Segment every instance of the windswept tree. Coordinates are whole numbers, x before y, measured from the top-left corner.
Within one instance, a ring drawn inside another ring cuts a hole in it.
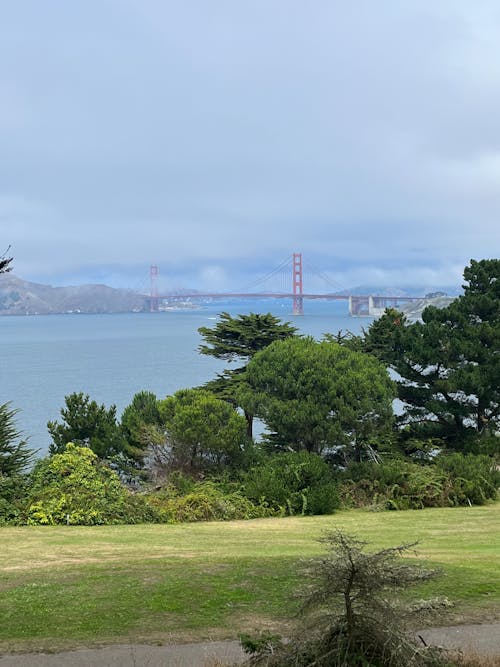
[[[392,423],[392,402],[394,395],[394,387],[383,364],[373,357],[331,342],[317,342],[310,338],[291,338],[271,344],[253,357],[246,369],[247,388],[242,390],[240,400],[243,405],[248,401],[255,412],[265,423],[270,431],[269,442],[277,449],[305,450],[319,454],[332,449],[342,449],[347,458],[360,459],[364,450],[381,434],[387,431]]]
[[[10,245],[5,252],[1,255],[0,256],[0,274],[5,273],[11,271],[11,267],[10,265],[12,261],[13,257],[7,257],[7,255],[10,249]]]
[[[237,368],[227,369],[214,380],[206,384],[205,388],[213,392],[221,398],[241,407],[238,403],[238,397],[245,382],[245,375],[246,363],[258,352],[262,350],[275,341],[283,340],[296,335],[297,329],[288,322],[284,322],[270,313],[241,315],[234,317],[223,311],[219,316],[219,320],[213,328],[202,327],[198,330],[205,342],[198,347],[199,352],[232,363],[240,364]],[[247,434],[251,439],[253,428],[253,413],[248,404],[244,411],[247,427]]]

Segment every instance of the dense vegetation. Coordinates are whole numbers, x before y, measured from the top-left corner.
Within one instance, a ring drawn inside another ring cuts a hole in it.
[[[483,260],[466,266],[464,293],[445,309],[426,308],[420,322],[408,322],[403,314],[391,309],[359,336],[332,333],[319,342],[299,335],[294,327],[268,314],[231,316],[223,312],[215,327],[199,329],[204,342],[198,351],[238,364],[200,387],[183,389],[161,400],[149,392],[139,392],[118,419],[115,406],[100,405],[82,392],[66,396],[60,420],[47,423],[52,440],[49,457],[40,461],[29,471],[32,454],[15,427],[15,410],[8,405],[0,406],[0,523],[89,524],[190,521],[331,513],[339,507],[371,507],[377,509],[400,509],[481,504],[496,497],[499,484],[500,358],[500,260]],[[252,439],[252,423],[257,416],[267,427],[261,442]],[[403,410],[395,416],[392,406],[395,396],[402,402]]]

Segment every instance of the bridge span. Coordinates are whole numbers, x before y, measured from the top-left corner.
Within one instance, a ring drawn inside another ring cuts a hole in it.
[[[263,292],[255,292],[251,293],[245,292],[195,292],[179,294],[177,293],[149,295],[151,313],[161,310],[161,303],[165,301],[172,303],[189,300],[204,299],[228,299],[232,298],[243,299],[259,299],[263,298],[276,299],[291,299],[294,303],[294,315],[303,315],[303,300],[315,300],[344,301],[348,302],[349,315],[354,316],[380,316],[387,307],[398,307],[403,303],[411,302],[419,300],[424,297],[418,297],[371,295],[353,295],[302,293],[300,297],[301,301],[297,312],[296,296],[292,293],[279,292],[275,293]]]
[[[190,293],[160,293],[157,286],[158,268],[155,264],[150,267],[150,274],[151,288],[148,296],[151,312],[160,311],[162,302],[167,301],[173,303],[186,300],[205,299],[226,299],[230,298],[247,299],[267,298],[278,299],[291,299],[293,304],[293,315],[304,315],[304,300],[311,300],[347,301],[350,316],[380,316],[387,307],[397,307],[403,303],[418,301],[424,297],[349,294],[341,293],[308,293],[303,291],[303,269],[301,253],[294,253],[291,262],[292,291],[273,291],[249,292],[245,291],[223,292],[194,291]],[[273,271],[270,275],[277,272]],[[282,268],[282,264],[278,269]]]

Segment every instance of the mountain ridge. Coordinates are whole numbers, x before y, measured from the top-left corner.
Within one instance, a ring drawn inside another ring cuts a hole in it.
[[[58,287],[26,281],[10,273],[0,275],[0,315],[33,315],[37,314],[92,313],[143,312],[149,310],[149,301],[147,296],[125,289],[109,287],[101,284],[90,284],[75,286]]]

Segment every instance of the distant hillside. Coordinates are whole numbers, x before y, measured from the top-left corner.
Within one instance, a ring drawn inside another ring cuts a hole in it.
[[[449,296],[458,296],[461,292],[460,288],[456,286],[442,286],[434,287],[417,285],[410,288],[386,287],[378,285],[369,284],[365,284],[354,287],[341,290],[335,293],[342,295],[367,295],[411,297],[426,296],[430,294]]]
[[[427,298],[407,303],[398,308],[407,315],[411,319],[417,319],[421,318],[422,312],[427,306],[433,306],[437,308],[445,308],[457,297],[440,296],[432,298]]]
[[[62,287],[56,287],[28,282],[9,274],[0,274],[0,315],[54,314],[59,313],[102,313],[135,312],[147,311],[150,307],[146,297],[129,290],[112,288],[104,285],[89,285]]]
[[[371,285],[359,285],[355,287],[347,288],[334,293],[342,296],[351,295],[361,295],[365,296],[367,295],[390,296],[413,296],[413,290],[411,293],[406,290],[394,287],[383,287]],[[426,292],[422,291],[422,295]]]

